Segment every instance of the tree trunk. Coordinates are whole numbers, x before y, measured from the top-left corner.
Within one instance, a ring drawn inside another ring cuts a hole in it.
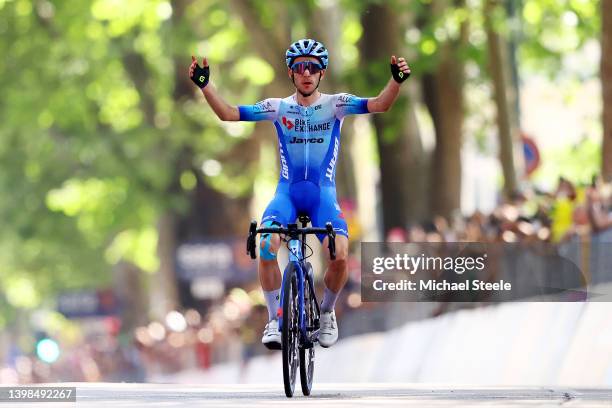
[[[512,99],[513,101],[511,86],[509,79],[507,51],[504,39],[496,32],[493,21],[493,15],[496,7],[499,7],[498,0],[487,0],[484,9],[485,26],[487,35],[487,47],[489,63],[489,72],[492,80],[494,100],[497,112],[497,122],[499,142],[499,155],[504,177],[504,193],[507,198],[518,188],[515,165],[514,147],[518,142],[518,130],[514,125],[514,118]]]
[[[441,215],[450,219],[455,211],[460,208],[461,180],[461,153],[464,104],[462,92],[463,88],[463,68],[461,63],[451,56],[451,48],[446,44],[440,64],[434,73],[425,75],[423,80],[425,99],[434,124],[436,144],[431,165],[432,169],[431,196],[432,209],[433,215]]]
[[[440,65],[434,75],[435,81],[435,91],[437,95],[437,109],[439,116],[434,122],[436,133],[436,146],[432,163],[433,168],[432,185],[432,207],[434,215],[441,215],[451,220],[452,214],[461,206],[461,152],[463,120],[463,68],[461,63],[451,56],[450,48],[447,44]]]
[[[518,15],[522,10],[522,0],[504,0],[505,8],[509,21],[516,21],[516,24],[510,30],[507,42],[508,50],[508,60],[510,76],[510,81],[513,98],[511,102],[512,110],[515,114],[513,118],[513,124],[520,132],[521,128],[521,121],[520,88],[517,55],[517,51],[521,36],[522,30],[521,26],[522,22]],[[524,174],[524,169],[516,168],[518,174]]]
[[[384,235],[394,227],[406,228],[409,222],[420,220],[424,216],[427,206],[423,180],[424,155],[412,105],[403,91],[389,112],[373,116],[380,163],[383,222]],[[390,77],[389,64],[391,55],[401,56],[400,41],[401,36],[396,13],[387,4],[374,4],[367,5],[368,12],[362,14],[363,35],[360,44],[363,66],[373,66],[376,70],[365,73],[369,85],[377,93],[383,88]]]
[[[175,270],[175,255],[177,246],[176,233],[177,217],[171,211],[167,211],[158,219],[158,246],[157,248],[160,264],[156,279],[154,280],[151,295],[150,304],[153,317],[157,319],[162,319],[170,311],[177,310],[179,304],[178,289]]]
[[[121,261],[113,267],[114,277],[114,293],[116,294],[121,305],[121,317],[122,321],[121,330],[125,333],[132,333],[136,327],[147,324],[149,320],[148,312],[148,303],[146,286],[143,281],[146,279],[146,274],[132,263]]]
[[[612,182],[612,2],[608,0],[601,0],[602,27],[601,74],[601,78],[603,98],[603,131],[602,154],[602,175],[607,182]]]
[[[461,185],[461,152],[464,109],[463,87],[464,83],[464,65],[457,51],[467,42],[467,24],[464,20],[461,24],[460,37],[457,39],[451,39],[439,44],[439,64],[433,72],[423,76],[423,92],[425,101],[434,123],[436,144],[431,165],[432,169],[432,179],[430,187],[431,195],[431,208],[434,215],[440,215],[450,219],[460,207]],[[433,2],[431,9],[435,17],[445,7],[447,2]]]

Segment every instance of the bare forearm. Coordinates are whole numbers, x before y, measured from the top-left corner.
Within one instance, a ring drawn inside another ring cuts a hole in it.
[[[377,97],[371,98],[368,101],[368,111],[372,113],[380,112],[384,112],[388,110],[393,104],[397,98],[399,94],[400,86],[392,77]]]
[[[209,83],[206,87],[201,90],[205,98],[212,109],[219,118],[224,121],[236,121],[240,120],[240,116],[238,108],[227,103],[218,93],[216,89],[212,83]]]

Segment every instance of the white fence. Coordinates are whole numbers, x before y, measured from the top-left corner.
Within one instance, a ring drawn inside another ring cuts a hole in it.
[[[395,382],[511,386],[612,386],[612,303],[543,303],[523,302],[505,304],[451,313],[436,318],[410,323],[392,331],[352,337],[341,341],[329,350],[317,347],[315,382]],[[280,352],[272,355],[254,358],[245,366],[230,364],[217,366],[207,371],[190,371],[171,376],[150,378],[156,382],[199,383],[283,383]]]

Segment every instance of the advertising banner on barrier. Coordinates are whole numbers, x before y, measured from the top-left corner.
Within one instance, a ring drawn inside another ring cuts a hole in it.
[[[202,240],[186,242],[179,246],[176,253],[177,274],[179,279],[185,281],[192,281],[204,278],[217,278],[224,282],[243,282],[256,278],[256,263],[249,258],[245,250],[245,243],[243,239],[226,239],[224,240]]]
[[[57,310],[67,318],[100,317],[113,315],[119,313],[119,304],[113,291],[109,289],[103,290],[88,290],[65,292],[59,295],[57,301]]]

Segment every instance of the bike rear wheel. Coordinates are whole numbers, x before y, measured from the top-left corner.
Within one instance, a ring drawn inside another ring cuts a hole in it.
[[[299,326],[298,321],[298,303],[297,276],[294,264],[289,264],[285,274],[285,278],[283,284],[283,298],[281,340],[282,344],[283,376],[285,393],[287,397],[292,397],[294,392],[295,383],[299,360],[298,359]]]
[[[304,396],[309,396],[311,392],[313,380],[315,357],[315,349],[314,344],[309,348],[300,347],[299,352],[300,379],[302,392]],[[304,301],[306,326],[311,329],[306,331],[309,336],[316,330],[319,321],[318,310],[316,303],[316,297],[311,289],[309,282],[309,277],[304,281]],[[305,275],[312,277],[312,266],[307,262]]]

